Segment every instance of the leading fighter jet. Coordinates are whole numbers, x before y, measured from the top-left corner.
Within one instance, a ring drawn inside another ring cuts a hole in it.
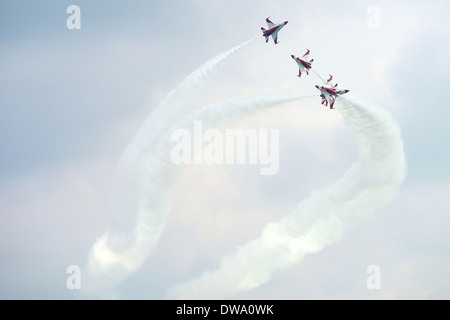
[[[288,22],[289,21],[286,21],[280,24],[275,24],[268,19],[270,18],[267,18],[266,20],[269,29],[267,31],[265,28],[261,27],[261,29],[265,38],[266,42],[267,43],[269,39],[269,36],[272,36],[274,43],[276,44],[278,43],[277,38],[279,30],[283,28]]]
[[[314,60],[314,59],[309,60],[309,54],[310,52],[307,48],[307,52],[300,58],[293,55],[291,55],[291,56],[298,65],[299,67],[299,73],[298,77],[301,77],[302,73],[302,71],[305,72],[305,70],[307,75],[309,74],[308,70],[311,69],[311,65]]]
[[[327,81],[325,85],[320,86],[316,84],[316,88],[320,90],[321,92],[320,97],[322,98],[322,102],[321,103],[326,106],[330,105],[330,109],[334,109],[335,98],[350,91],[346,89],[341,90],[337,88],[338,84],[333,84],[332,81],[332,75],[330,75],[330,77]]]

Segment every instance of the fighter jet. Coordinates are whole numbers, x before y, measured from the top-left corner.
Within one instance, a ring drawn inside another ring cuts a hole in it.
[[[276,44],[278,43],[277,38],[279,30],[283,28],[288,22],[289,21],[286,21],[280,24],[275,24],[269,20],[269,16],[266,20],[269,29],[267,31],[265,28],[261,27],[261,29],[265,38],[266,42],[267,43],[269,39],[269,36],[272,36],[274,43]]]
[[[306,70],[306,74],[309,75],[309,73],[308,71],[311,67],[311,65],[314,60],[314,59],[309,60],[309,54],[310,52],[307,48],[307,52],[300,58],[293,55],[291,55],[291,56],[298,65],[299,67],[299,73],[298,77],[301,77],[302,73],[302,71],[305,72]]]
[[[329,104],[330,109],[334,109],[335,98],[350,91],[346,89],[341,90],[337,88],[338,84],[333,84],[332,81],[332,75],[330,75],[330,77],[327,81],[325,85],[320,86],[316,84],[316,88],[320,90],[321,92],[320,97],[322,98],[322,102],[321,103],[326,106],[328,106]]]

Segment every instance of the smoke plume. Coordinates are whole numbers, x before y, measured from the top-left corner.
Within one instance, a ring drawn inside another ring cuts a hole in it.
[[[274,271],[282,270],[300,262],[304,254],[316,252],[336,241],[359,220],[389,202],[405,175],[405,162],[402,141],[399,128],[390,116],[381,110],[368,107],[353,100],[340,97],[337,101],[338,109],[355,136],[359,149],[359,159],[338,181],[328,188],[315,191],[287,216],[279,221],[268,224],[259,237],[238,248],[234,254],[224,257],[218,270],[207,272],[194,279],[174,285],[168,292],[169,298],[204,299],[228,298],[238,293],[253,289],[268,281]],[[210,60],[190,75],[165,98],[154,112],[145,121],[125,150],[119,162],[119,181],[111,202],[111,222],[108,231],[95,242],[89,253],[87,277],[83,277],[83,290],[88,296],[116,298],[114,288],[139,268],[149,256],[165,228],[172,206],[172,187],[184,166],[174,164],[171,158],[172,143],[170,133],[179,128],[191,129],[194,121],[201,121],[204,128],[220,128],[237,119],[257,113],[282,103],[292,102],[307,97],[288,97],[266,96],[237,98],[212,104],[190,113],[179,122],[174,124],[175,116],[181,112],[189,99],[200,88],[222,67],[226,60],[255,39],[252,39]]]
[[[89,253],[88,264],[88,275],[84,279],[84,292],[88,295],[102,295],[113,288],[141,265],[150,254],[151,250],[158,240],[163,230],[171,209],[171,201],[170,192],[171,184],[179,169],[169,161],[162,147],[164,139],[160,136],[168,130],[177,114],[181,112],[195,92],[204,86],[224,65],[227,60],[257,38],[253,38],[211,59],[185,78],[175,89],[171,91],[139,128],[119,160],[118,167],[118,178],[116,190],[110,200],[110,223],[109,230],[95,242]]]
[[[338,109],[344,118],[347,125],[354,133],[359,149],[359,159],[343,176],[330,187],[315,191],[306,199],[300,202],[297,207],[285,218],[267,225],[258,238],[250,241],[237,249],[235,253],[222,259],[219,270],[205,272],[199,277],[176,285],[169,289],[168,296],[173,299],[219,299],[228,298],[238,293],[251,290],[270,280],[273,272],[280,271],[299,263],[305,254],[316,252],[337,241],[356,223],[390,201],[395,193],[396,189],[403,180],[405,174],[406,166],[400,129],[392,118],[385,112],[379,109],[370,108],[353,100],[340,97]]]

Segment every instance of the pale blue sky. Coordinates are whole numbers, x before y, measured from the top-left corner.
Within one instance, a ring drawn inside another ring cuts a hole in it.
[[[308,258],[297,267],[275,275],[272,282],[236,298],[294,299],[321,298],[450,298],[450,238],[448,234],[450,205],[447,200],[450,190],[448,104],[450,24],[446,16],[450,8],[447,1],[339,1],[201,1],[22,1],[2,0],[0,8],[0,298],[57,298],[70,299],[75,295],[65,287],[67,265],[85,265],[90,246],[107,230],[112,178],[117,160],[139,126],[170,90],[209,58],[256,36],[261,37],[234,57],[199,96],[192,108],[237,96],[261,94],[315,94],[315,77],[296,78],[297,68],[290,55],[300,55],[309,48],[317,71],[322,74],[333,73],[335,80],[360,98],[389,110],[401,127],[408,166],[408,175],[394,202],[354,228],[345,239]],[[331,184],[354,162],[356,155],[353,139],[338,114],[324,109],[317,97],[298,107],[282,108],[272,124],[280,129],[281,169],[277,176],[262,180],[251,168],[218,168],[208,180],[208,170],[190,169],[175,187],[173,216],[156,250],[143,267],[119,287],[123,298],[164,298],[168,286],[217,267],[220,257],[258,234],[266,223],[287,213],[313,190]],[[265,43],[260,31],[269,15],[274,22],[289,20],[289,24],[279,33],[280,44]],[[371,264],[379,264],[383,273],[383,291],[367,291],[365,268]],[[68,30],[66,9],[72,3],[81,7],[81,30]],[[381,29],[367,29],[367,8],[374,3],[381,9]],[[302,126],[295,127],[295,116]]]

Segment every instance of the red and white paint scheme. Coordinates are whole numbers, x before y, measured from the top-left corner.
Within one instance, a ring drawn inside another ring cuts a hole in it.
[[[321,103],[326,106],[328,106],[329,104],[330,109],[334,109],[335,98],[350,91],[346,89],[342,90],[341,90],[337,88],[338,84],[333,84],[332,81],[332,75],[330,75],[330,77],[327,81],[325,85],[321,86],[317,85],[315,87],[321,91],[321,93],[320,97],[322,98],[322,102]]]
[[[314,60],[314,59],[309,60],[309,54],[310,52],[307,48],[307,52],[300,58],[301,57],[296,57],[293,55],[291,55],[291,56],[298,65],[299,67],[299,73],[298,77],[301,77],[302,73],[302,72],[306,72],[307,75],[310,75],[309,74],[308,70],[311,69],[311,65]]]
[[[279,43],[277,39],[278,34],[279,30],[283,28],[288,22],[289,21],[286,21],[280,24],[275,24],[268,19],[270,18],[267,18],[266,21],[269,29],[266,30],[265,28],[261,27],[262,33],[263,31],[263,35],[265,38],[267,44],[268,40],[271,35],[275,44]]]

